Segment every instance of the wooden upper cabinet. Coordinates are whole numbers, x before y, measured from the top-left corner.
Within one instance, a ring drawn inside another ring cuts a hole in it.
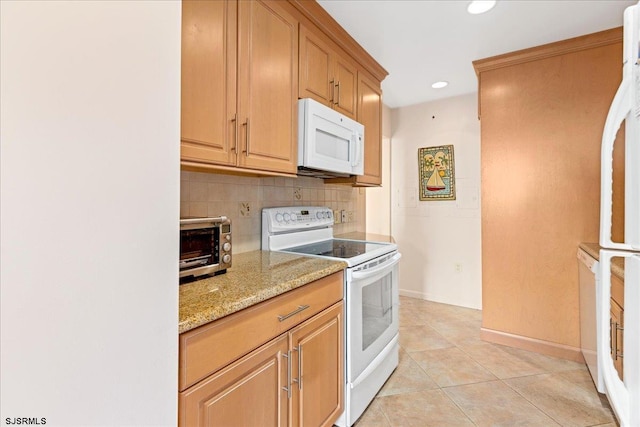
[[[297,147],[298,21],[281,7],[278,1],[239,1],[238,97],[239,145],[241,151],[238,164],[243,167],[290,173],[297,173]]]
[[[382,97],[380,83],[374,79],[369,77],[363,73],[359,73],[358,86],[358,109],[357,120],[365,126],[365,146],[364,175],[355,177],[356,184],[367,185],[381,185],[382,181],[382,161],[381,157],[382,127]]]
[[[236,163],[233,142],[235,138],[233,122],[236,110],[236,3],[232,1],[203,2],[199,1],[185,0],[182,5],[181,122],[181,159],[186,160],[229,165]]]
[[[380,82],[362,71],[358,71],[357,99],[357,115],[356,120],[365,126],[364,151],[364,174],[359,176],[352,176],[345,178],[336,178],[326,179],[325,181],[331,183],[349,183],[355,186],[380,186],[382,182],[382,102]]]
[[[311,98],[331,107],[352,119],[356,119],[357,97],[357,65],[345,55],[339,54],[337,48],[332,46],[332,42],[328,38],[310,30],[304,26],[300,24],[299,93],[299,98]]]
[[[217,165],[250,171],[289,174],[295,174],[297,169],[298,24],[297,20],[286,10],[287,4],[273,0],[239,1],[232,0],[216,1],[198,1],[184,0],[183,5],[182,70],[181,159],[188,166],[208,165],[215,169]]]

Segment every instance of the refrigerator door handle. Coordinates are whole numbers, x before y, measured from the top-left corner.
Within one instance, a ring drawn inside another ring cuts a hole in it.
[[[601,153],[601,192],[600,215],[600,246],[608,248],[628,250],[635,250],[630,244],[613,242],[611,237],[612,223],[613,185],[613,154],[614,144],[618,130],[625,119],[631,112],[633,101],[631,95],[631,82],[629,78],[624,78],[617,91],[606,119],[602,140]]]

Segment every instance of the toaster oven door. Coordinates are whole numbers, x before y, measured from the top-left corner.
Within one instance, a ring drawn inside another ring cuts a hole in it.
[[[181,276],[185,275],[195,269],[211,265],[218,264],[220,251],[220,227],[209,227],[207,228],[199,228],[180,231],[180,257],[179,264]]]

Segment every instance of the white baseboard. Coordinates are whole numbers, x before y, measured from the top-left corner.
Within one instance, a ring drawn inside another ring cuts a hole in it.
[[[440,303],[474,309],[481,310],[482,307],[474,303],[467,301],[463,298],[456,298],[454,301],[449,298],[444,298],[431,294],[414,291],[413,290],[399,289],[399,294],[403,296],[425,300]]]
[[[517,348],[563,359],[584,363],[584,359],[580,348],[560,344],[538,339],[531,338],[527,337],[489,329],[485,328],[481,328],[480,335],[480,339],[490,342]]]

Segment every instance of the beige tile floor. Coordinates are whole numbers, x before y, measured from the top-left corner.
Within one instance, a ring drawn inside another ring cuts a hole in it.
[[[616,421],[606,399],[597,393],[585,365],[504,346],[480,341],[481,311],[405,297],[401,297],[400,318],[400,364],[357,423],[357,427],[421,426],[573,426],[617,426]]]

